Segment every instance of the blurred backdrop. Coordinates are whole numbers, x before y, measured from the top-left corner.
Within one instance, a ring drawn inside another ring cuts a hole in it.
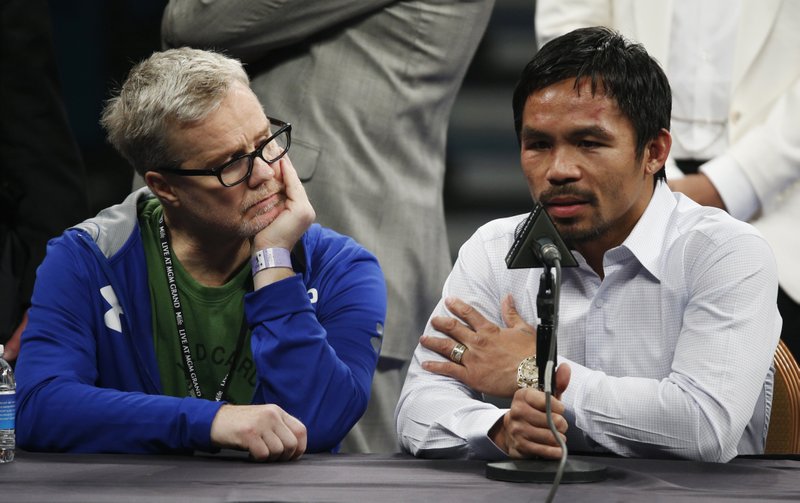
[[[513,129],[511,95],[519,73],[535,51],[534,22],[534,0],[497,0],[488,29],[469,70],[452,112],[448,138],[448,166],[444,193],[451,253],[454,258],[460,245],[480,225],[493,218],[524,212],[531,206],[528,192],[519,168],[518,147]],[[121,200],[131,189],[132,169],[106,142],[98,122],[103,103],[124,78],[131,65],[160,48],[160,19],[166,0],[49,0],[57,63],[65,104],[73,132],[80,147],[86,169],[92,214]]]

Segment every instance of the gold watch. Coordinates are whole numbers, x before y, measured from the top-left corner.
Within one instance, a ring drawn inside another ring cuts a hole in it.
[[[519,363],[517,371],[517,384],[519,388],[525,388],[529,387],[538,388],[538,368],[536,364],[536,356],[534,355],[524,359]]]

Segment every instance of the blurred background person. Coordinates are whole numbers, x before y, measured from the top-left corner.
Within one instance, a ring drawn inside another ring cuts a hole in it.
[[[0,4],[0,93],[4,110],[0,117],[0,344],[5,344],[5,359],[14,361],[19,347],[19,337],[26,323],[26,316],[37,268],[44,256],[47,241],[90,214],[83,163],[65,113],[56,67],[48,6],[44,1],[3,0]]]
[[[389,452],[399,450],[394,435],[394,412],[409,360],[451,266],[443,200],[446,135],[451,109],[462,81],[488,23],[494,0],[445,1],[349,0],[329,1],[301,0],[289,2],[171,0],[164,11],[162,32],[166,47],[186,45],[219,49],[245,61],[261,104],[278,116],[293,117],[293,158],[321,224],[351,236],[377,255],[386,277],[389,297],[384,340],[367,412],[343,443],[342,451]]]

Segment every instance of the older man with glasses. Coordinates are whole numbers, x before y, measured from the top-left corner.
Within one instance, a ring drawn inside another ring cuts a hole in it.
[[[52,241],[39,272],[17,368],[18,380],[17,434],[19,446],[27,450],[89,452],[180,452],[226,448],[246,450],[257,460],[291,460],[307,451],[332,451],[365,410],[382,337],[386,306],[383,276],[375,258],[354,241],[313,223],[316,216],[287,154],[292,125],[266,116],[239,61],[212,52],[183,48],[156,53],[133,68],[117,96],[108,101],[101,120],[112,143],[144,179],[147,186]]]

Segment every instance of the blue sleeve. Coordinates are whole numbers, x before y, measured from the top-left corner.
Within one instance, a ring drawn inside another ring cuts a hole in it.
[[[38,271],[27,328],[22,337],[22,348],[16,369],[18,386],[16,434],[19,447],[35,451],[105,452],[143,453],[160,452],[181,452],[194,449],[213,450],[210,444],[210,425],[221,404],[192,398],[178,398],[159,395],[158,385],[147,379],[146,367],[155,372],[155,361],[142,360],[143,345],[153,345],[149,327],[136,334],[129,333],[126,306],[118,324],[105,317],[110,308],[98,290],[109,284],[93,254],[75,242],[62,238],[50,243],[47,256]],[[140,311],[151,307],[146,292],[140,292],[144,297],[128,303]]]
[[[377,362],[386,308],[386,290],[382,272],[375,258],[348,238],[336,235],[324,245],[306,239],[311,271],[303,275],[297,274],[247,295],[245,309],[252,328],[252,348],[258,376],[255,402],[275,403],[304,423],[308,430],[308,452],[330,451],[336,447],[366,409],[373,375]]]

